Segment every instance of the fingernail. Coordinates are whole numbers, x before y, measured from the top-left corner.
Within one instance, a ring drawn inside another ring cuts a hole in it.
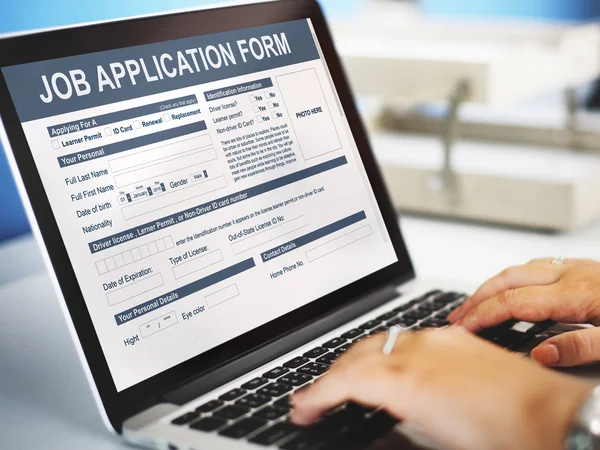
[[[557,346],[553,344],[542,344],[536,348],[532,351],[531,355],[535,360],[544,365],[553,365],[559,363],[560,357]]]
[[[451,326],[456,327],[460,326],[461,324],[461,320],[459,320],[455,321],[455,322],[451,324]]]

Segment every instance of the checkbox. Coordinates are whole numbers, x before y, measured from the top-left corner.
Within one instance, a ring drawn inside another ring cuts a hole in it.
[[[265,91],[264,93],[264,97],[265,99],[272,98],[273,98],[272,93],[272,91]]]
[[[112,270],[116,269],[116,265],[115,261],[113,257],[108,257],[110,258],[105,259],[105,261],[108,271],[112,271]]]
[[[54,149],[58,149],[60,148],[60,144],[58,140],[52,140],[52,145]]]
[[[125,263],[124,258],[122,254],[118,254],[114,256],[114,260],[117,268],[119,268],[125,265]]]
[[[104,131],[106,136],[111,136],[112,134],[112,130],[108,127],[106,127]]]
[[[254,111],[255,113],[259,113],[260,112],[260,108],[258,106],[254,106]]]
[[[98,274],[101,275],[107,272],[108,270],[107,266],[104,260],[101,260],[96,263]]]
[[[257,121],[258,123],[262,123],[263,121],[263,117],[261,116],[256,116]]]
[[[270,109],[271,107],[271,109],[275,107],[274,103],[273,102],[269,102],[268,105]]]
[[[165,113],[163,116],[164,121],[167,122],[171,120],[171,118],[170,114]]]
[[[275,119],[279,118],[279,117],[278,113],[274,112],[273,112],[271,116],[273,118],[271,119]]]
[[[253,103],[257,101],[255,95],[251,94],[253,95],[250,95],[250,99],[252,103],[253,101]]]
[[[133,122],[134,128],[136,129],[140,129],[141,127],[141,126],[140,122],[136,120],[136,121]]]

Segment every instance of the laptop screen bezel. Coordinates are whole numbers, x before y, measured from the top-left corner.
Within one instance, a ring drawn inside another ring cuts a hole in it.
[[[120,392],[116,388],[92,322],[34,161],[3,76],[0,70],[0,114],[16,163],[57,279],[107,416],[116,431],[120,431],[124,420],[158,401],[163,394],[200,374],[205,373],[342,307],[357,301],[375,287],[396,284],[414,277],[414,271],[397,223],[397,219],[372,152],[324,18],[317,2],[312,0],[282,0],[282,1],[216,8],[82,26],[18,36],[0,40],[0,67],[15,65],[131,46],[148,44],[206,34],[310,18],[365,167],[397,256],[398,262],[304,306],[262,326]]]

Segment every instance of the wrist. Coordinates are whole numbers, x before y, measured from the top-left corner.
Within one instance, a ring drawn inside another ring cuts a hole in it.
[[[536,423],[534,432],[537,434],[540,445],[535,448],[547,450],[565,450],[565,442],[572,424],[580,408],[593,389],[589,384],[573,378],[553,373],[554,381],[547,385],[545,389],[539,391],[529,407],[528,415]]]

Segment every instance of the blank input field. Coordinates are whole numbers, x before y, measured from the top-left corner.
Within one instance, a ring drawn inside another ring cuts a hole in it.
[[[284,222],[279,225],[274,226],[264,231],[257,233],[232,244],[232,251],[237,255],[284,236],[292,232],[300,229],[308,225],[308,222],[305,216],[300,216],[300,217]]]
[[[184,202],[196,197],[210,193],[226,187],[227,183],[224,177],[221,176],[210,180],[175,190],[169,193],[158,196],[152,197],[147,200],[127,206],[122,208],[122,213],[125,220],[130,219]]]
[[[306,252],[307,259],[311,262],[322,257],[332,253],[366,237],[372,234],[372,230],[370,225],[367,225],[334,239]]]
[[[174,172],[182,170],[217,159],[217,155],[213,147],[209,149],[187,154],[181,157],[139,169],[130,171],[114,177],[115,184],[119,188],[129,185],[139,183],[142,181],[152,179]]]
[[[208,307],[211,308],[236,297],[239,296],[239,291],[236,284],[234,284],[227,287],[205,297]]]
[[[216,250],[214,251],[177,265],[172,268],[175,278],[178,279],[204,269],[220,262],[223,261],[223,256],[221,250]]]
[[[152,276],[145,277],[131,284],[113,291],[108,292],[106,295],[109,305],[113,306],[136,297],[164,285],[164,281],[160,273]]]
[[[160,145],[160,146],[127,156],[113,159],[109,161],[109,165],[112,172],[117,172],[125,170],[145,164],[163,160],[212,145],[212,141],[209,134],[205,134],[196,137]]]

